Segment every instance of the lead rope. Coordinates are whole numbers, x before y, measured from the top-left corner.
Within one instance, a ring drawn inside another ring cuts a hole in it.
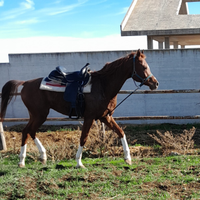
[[[137,87],[134,91],[133,91],[125,98],[112,110],[107,113],[107,115],[110,115],[115,109],[116,111],[117,106],[118,107],[128,98],[139,89],[142,87],[138,86]],[[135,84],[135,81],[134,82]]]

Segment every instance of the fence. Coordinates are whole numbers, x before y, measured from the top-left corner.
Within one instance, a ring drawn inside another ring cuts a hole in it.
[[[193,116],[138,116],[120,117],[114,117],[115,120],[152,120],[163,119],[161,120],[170,119],[200,119],[200,115],[195,115]],[[143,90],[137,91],[136,90],[134,94],[160,94],[185,93],[200,93],[200,90],[198,89],[188,89],[184,90],[161,90],[149,91]],[[5,137],[3,131],[3,126],[1,122],[0,123],[0,150],[5,150],[6,148]],[[52,118],[47,118],[47,121],[75,121],[75,119],[64,118],[58,117],[54,117]],[[5,118],[4,121],[9,122],[23,121],[27,121],[30,119],[28,118]],[[118,93],[120,94],[129,94],[134,91],[128,90],[123,90]],[[15,94],[18,95],[20,95],[20,93]],[[78,119],[82,121],[84,119]]]

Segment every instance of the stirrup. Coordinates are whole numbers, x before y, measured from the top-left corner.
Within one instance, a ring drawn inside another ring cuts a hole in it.
[[[69,118],[72,119],[79,119],[80,115],[78,113],[76,108],[71,107],[70,109]],[[77,117],[73,117],[72,114],[73,110],[75,110],[76,116]]]

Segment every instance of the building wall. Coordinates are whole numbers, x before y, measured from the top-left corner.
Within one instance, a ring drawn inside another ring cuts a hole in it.
[[[58,65],[63,66],[70,71],[78,70],[84,66],[89,61],[91,70],[99,70],[104,66],[106,62],[110,62],[127,55],[130,51],[107,51],[105,52],[90,52],[68,53],[52,53],[30,54],[9,54],[9,63],[0,63],[0,90],[7,81],[12,79],[23,80],[27,80],[46,76]],[[179,49],[177,50],[150,50],[144,51],[147,57],[146,59],[150,67],[152,72],[159,82],[159,90],[172,89],[200,89],[200,49]],[[198,115],[200,108],[200,94],[192,94],[134,94],[118,107],[113,116],[157,116],[164,115],[175,116]],[[6,116],[8,118],[28,118],[28,113],[19,96],[16,100],[9,105]],[[180,123],[189,123],[198,122],[198,120],[138,120],[136,121],[120,121],[123,123]],[[130,78],[124,85],[122,89],[125,90],[133,90],[136,88],[132,80]],[[63,115],[56,113],[58,112],[51,111],[49,117],[62,117]],[[120,94],[118,97],[118,102],[127,96]],[[147,86],[143,86],[141,90],[149,90]]]

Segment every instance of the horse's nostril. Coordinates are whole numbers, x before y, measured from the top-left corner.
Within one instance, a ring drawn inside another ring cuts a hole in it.
[[[157,87],[159,84],[159,82],[157,82],[156,85]]]

